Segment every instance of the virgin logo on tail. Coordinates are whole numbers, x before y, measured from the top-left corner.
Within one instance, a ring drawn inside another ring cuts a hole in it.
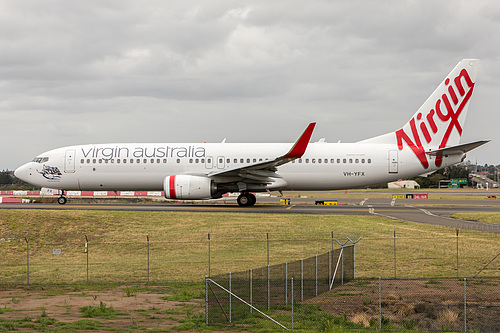
[[[408,122],[412,133],[407,133],[404,127],[396,131],[397,142],[399,150],[403,150],[405,142],[410,147],[424,168],[429,168],[429,163],[422,143],[422,138],[428,144],[435,140],[442,138],[438,148],[445,148],[454,127],[458,132],[460,137],[462,133],[462,127],[458,119],[464,108],[467,104],[472,94],[475,84],[471,79],[466,69],[462,69],[459,74],[451,81],[449,77],[444,82],[447,89],[436,101],[434,107],[424,115],[421,111]],[[442,160],[442,155],[437,155],[435,162],[437,167],[441,166]]]

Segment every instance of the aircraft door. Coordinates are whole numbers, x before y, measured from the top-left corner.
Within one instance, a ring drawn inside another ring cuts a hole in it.
[[[389,173],[398,173],[398,151],[394,150],[390,150],[392,151],[389,151]]]
[[[213,157],[209,156],[207,156],[205,160],[205,165],[207,169],[212,169],[213,165]]]
[[[217,159],[217,167],[220,169],[224,169],[225,165],[225,158],[222,156],[218,156]]]
[[[65,155],[64,170],[67,173],[74,173],[75,171],[75,159],[76,151],[74,150],[67,150]]]

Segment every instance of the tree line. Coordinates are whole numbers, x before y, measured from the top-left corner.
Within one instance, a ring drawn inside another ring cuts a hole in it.
[[[34,186],[19,179],[14,176],[14,171],[4,170],[0,172],[0,189],[5,190],[30,190],[34,189],[37,190],[40,188],[34,187]]]

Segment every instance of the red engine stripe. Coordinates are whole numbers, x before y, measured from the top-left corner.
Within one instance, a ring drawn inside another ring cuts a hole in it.
[[[175,199],[176,198],[175,191],[175,177],[177,176],[170,176],[169,179],[169,195],[171,199]]]

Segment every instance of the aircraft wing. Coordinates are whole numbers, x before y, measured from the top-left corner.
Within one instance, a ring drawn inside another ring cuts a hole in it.
[[[277,167],[290,162],[301,157],[305,152],[315,127],[316,123],[310,123],[306,129],[287,153],[274,159],[250,164],[236,168],[227,169],[210,173],[206,176],[213,177],[223,177],[238,178],[238,182],[263,184],[275,182],[275,180],[271,178],[282,178],[277,172]]]
[[[427,155],[436,156],[439,154],[445,154],[449,155],[462,154],[466,153],[480,146],[489,142],[491,141],[489,140],[480,140],[482,141],[477,141],[469,143],[438,149],[426,152]]]

